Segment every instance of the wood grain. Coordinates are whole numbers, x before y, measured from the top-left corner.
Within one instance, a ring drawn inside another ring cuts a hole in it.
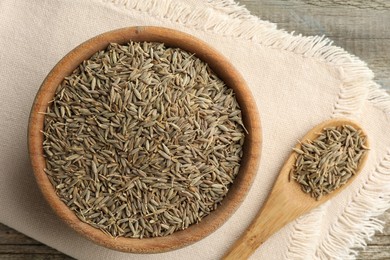
[[[294,31],[298,34],[309,35],[319,35],[324,34],[334,41],[336,45],[340,46],[364,60],[376,75],[376,81],[386,88],[390,90],[390,34],[390,0],[371,0],[367,1],[357,0],[245,0],[239,0],[240,4],[245,4],[252,14],[259,16],[263,19],[278,23],[278,27],[287,31]],[[5,226],[0,224],[0,243],[4,245],[11,241],[9,244],[18,244],[20,249],[15,248],[14,253],[0,253],[0,259],[71,259],[65,255],[37,254],[31,253],[16,254],[23,251],[24,243],[30,244],[33,240]],[[385,224],[384,233],[377,233],[368,243],[368,247],[360,252],[357,259],[367,260],[382,259],[390,259],[390,211],[381,216]]]
[[[302,191],[300,184],[294,181],[290,181],[290,172],[293,168],[296,162],[297,154],[292,152],[284,164],[274,185],[268,197],[260,211],[243,235],[236,241],[223,258],[225,260],[248,259],[253,253],[260,246],[271,236],[292,221],[336,196],[356,179],[359,174],[364,167],[368,157],[368,151],[361,159],[354,175],[347,183],[331,193],[328,194],[317,200]],[[366,137],[364,145],[370,147],[367,135],[359,124],[349,119],[339,118],[323,122],[311,129],[297,144],[295,148],[302,150],[301,144],[309,140],[316,140],[324,128],[349,125],[356,129],[361,131],[362,135]]]

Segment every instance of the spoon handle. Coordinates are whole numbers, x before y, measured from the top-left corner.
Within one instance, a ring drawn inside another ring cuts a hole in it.
[[[229,250],[222,259],[226,260],[245,259],[249,258],[255,250],[271,236],[287,224],[312,208],[314,205],[308,203],[303,205],[298,201],[293,198],[289,197],[290,193],[285,190],[287,181],[286,175],[281,174],[275,183],[274,187],[262,208],[249,227],[241,237],[235,243]],[[282,172],[288,170],[283,168]]]
[[[295,216],[283,214],[283,212],[288,212],[284,207],[288,206],[288,202],[287,198],[283,198],[283,195],[276,197],[272,195],[273,191],[260,212],[245,232],[228,251],[223,258],[225,260],[246,259],[262,244],[272,235],[293,219]],[[280,207],[275,206],[280,204]]]
[[[303,191],[299,183],[290,179],[290,172],[296,160],[296,154],[292,151],[280,172],[270,194],[264,204],[264,205],[247,230],[235,243],[229,250],[222,259],[226,260],[245,259],[249,258],[254,251],[270,237],[285,225],[302,215],[319,206],[334,197],[347,187],[361,171],[366,162],[368,153],[365,154],[360,161],[354,176],[347,183],[331,193],[324,196],[316,200]],[[367,137],[367,135],[359,124],[348,119],[336,118],[324,122],[311,129],[302,139],[296,147],[299,148],[301,143],[309,140],[313,140],[317,138],[320,132],[327,127],[333,127],[349,125],[361,132],[363,136]],[[366,137],[364,145],[369,148],[368,140]]]

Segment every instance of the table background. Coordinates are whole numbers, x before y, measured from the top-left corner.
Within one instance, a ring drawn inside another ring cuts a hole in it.
[[[298,34],[309,35],[325,35],[334,41],[335,45],[340,46],[364,60],[374,72],[376,76],[375,80],[390,92],[390,0],[384,0],[256,0],[238,0],[241,4],[245,5],[252,13],[264,20],[269,20],[278,24],[279,29],[283,29],[287,31],[294,31]],[[43,259],[54,260],[71,258],[16,231],[0,223],[0,259]],[[364,251],[360,249],[358,259],[390,259],[390,210],[381,217],[385,224],[384,232],[376,234],[368,243],[368,247]]]

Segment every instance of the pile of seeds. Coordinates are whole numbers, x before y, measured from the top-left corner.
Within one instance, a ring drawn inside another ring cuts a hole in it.
[[[46,172],[60,199],[83,221],[114,237],[120,236],[137,238],[165,236],[199,222],[220,204],[239,170],[245,128],[242,123],[241,112],[233,91],[224,84],[210,69],[207,65],[192,54],[177,48],[170,48],[158,43],[141,43],[131,42],[126,45],[111,44],[104,50],[98,52],[84,62],[67,78],[58,87],[45,115],[44,136],[43,146],[46,158]]]
[[[290,177],[296,181],[301,185],[302,190],[318,200],[324,195],[328,194],[345,184],[356,172],[358,166],[361,159],[368,149],[365,145],[365,138],[360,131],[349,125],[331,127],[323,129],[323,131],[315,140],[302,143],[300,149],[292,148],[298,154],[294,166],[290,173]]]

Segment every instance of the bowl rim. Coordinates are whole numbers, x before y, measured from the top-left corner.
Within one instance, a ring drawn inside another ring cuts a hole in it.
[[[221,226],[236,210],[246,196],[255,178],[261,157],[262,137],[260,118],[255,101],[242,76],[225,57],[209,45],[189,34],[168,28],[151,26],[134,26],[109,31],[89,39],[72,50],[57,63],[44,80],[37,93],[31,109],[28,128],[28,145],[30,160],[36,181],[44,197],[56,214],[70,227],[86,238],[102,246],[123,252],[138,253],[160,253],[180,248],[196,242],[209,235]],[[46,108],[60,82],[67,76],[84,60],[89,58],[98,51],[104,49],[112,42],[123,44],[131,41],[163,42],[167,46],[180,48],[193,53],[199,58],[209,64],[210,68],[224,81],[226,85],[234,90],[239,104],[242,110],[244,124],[249,133],[245,136],[244,151],[239,172],[231,188],[219,207],[199,223],[193,225],[182,231],[177,231],[166,237],[145,238],[141,239],[120,237],[116,238],[111,238],[99,230],[81,221],[58,197],[52,184],[44,171],[45,165],[45,160],[43,152],[43,128]]]

